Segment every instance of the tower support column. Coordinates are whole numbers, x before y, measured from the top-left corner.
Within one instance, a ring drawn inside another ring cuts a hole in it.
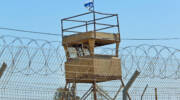
[[[97,92],[96,87],[96,81],[94,81],[93,84],[93,90],[94,96],[94,100],[97,100],[97,97],[96,90]]]
[[[89,45],[90,55],[93,56],[94,56],[94,52],[95,40],[93,39],[89,39],[88,41]]]

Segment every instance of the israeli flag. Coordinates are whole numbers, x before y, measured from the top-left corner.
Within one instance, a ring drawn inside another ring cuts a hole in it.
[[[92,11],[93,6],[94,8],[94,4],[93,0],[90,0],[83,5],[87,8],[91,11]]]

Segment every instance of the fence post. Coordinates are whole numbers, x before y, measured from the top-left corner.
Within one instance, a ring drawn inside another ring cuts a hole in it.
[[[141,73],[136,70],[133,75],[128,82],[123,91],[123,100],[127,100],[127,95],[128,97],[127,93],[128,94],[129,87],[130,88],[138,76],[140,76],[138,75]]]
[[[158,100],[157,89],[156,87],[155,90],[155,100]]]
[[[147,89],[148,85],[149,84],[147,84],[143,91],[142,95],[141,96],[141,100],[143,100],[143,97]]]
[[[3,63],[0,69],[0,78],[1,78],[3,74],[7,67],[6,63]]]

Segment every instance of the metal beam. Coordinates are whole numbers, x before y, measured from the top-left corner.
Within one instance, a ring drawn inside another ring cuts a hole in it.
[[[143,91],[142,95],[141,96],[141,100],[143,100],[143,97],[147,89],[148,85],[148,83]]]
[[[118,92],[117,92],[112,100],[116,100],[117,97],[121,90],[124,86],[122,84],[118,90]]]
[[[62,20],[66,20],[70,19],[81,16],[89,14],[93,13],[92,12],[88,12],[86,13],[85,13],[74,16],[62,19]]]
[[[138,76],[139,76],[140,72],[139,72],[136,70],[133,75],[128,82],[123,91],[123,100],[127,100],[127,96],[129,96],[127,94],[129,89],[132,85]]]
[[[97,90],[98,94],[99,93],[108,100],[113,100],[106,92],[97,85],[96,84]]]

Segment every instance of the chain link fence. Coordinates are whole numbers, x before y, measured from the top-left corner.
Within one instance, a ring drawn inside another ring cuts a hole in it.
[[[7,36],[0,36],[0,66],[3,62],[7,64],[7,68],[2,76],[0,80],[0,99],[3,100],[59,100],[55,98],[59,95],[57,90],[65,87],[66,83],[65,78],[65,74],[64,63],[66,59],[63,47],[61,46],[61,42],[53,41],[52,42],[44,40],[36,40],[28,38],[22,38]],[[179,84],[180,72],[179,68],[180,68],[179,58],[180,50],[164,46],[156,45],[141,45],[137,46],[129,46],[120,48],[119,53],[121,61],[122,72],[123,76],[122,79],[126,85],[135,70],[137,70],[141,72],[137,79],[133,85],[128,92],[130,96],[131,100],[155,100],[156,95],[158,96],[158,100],[180,100],[180,88]],[[107,100],[102,94],[107,94],[112,100],[115,95],[117,97],[116,100],[122,100],[122,92],[123,88],[120,90],[122,84],[120,80],[115,80],[113,81],[97,83],[97,86],[101,89],[103,93],[97,92],[98,100]],[[77,88],[76,93],[78,97],[82,97],[88,90],[91,86],[91,84],[77,84]],[[110,54],[115,53],[114,49],[106,48],[100,48],[96,49],[96,53]],[[93,100],[93,94],[89,94],[91,95],[85,100]],[[157,87],[157,95],[155,89]],[[146,85],[147,87],[146,92],[145,89]]]

